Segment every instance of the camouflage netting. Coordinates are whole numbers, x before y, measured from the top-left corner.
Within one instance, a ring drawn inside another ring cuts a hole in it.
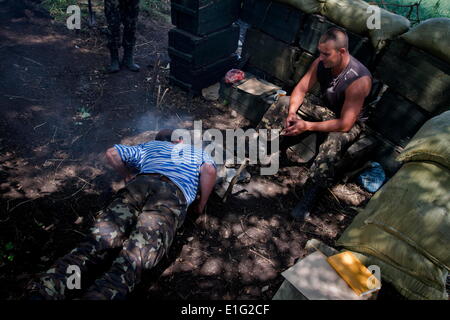
[[[450,169],[441,163],[421,160],[431,160],[428,158],[416,158],[411,162],[406,162],[400,170],[370,201],[365,209],[361,211],[336,244],[358,253],[358,257],[367,265],[374,264],[380,266],[382,278],[393,284],[401,294],[410,299],[449,299],[445,290],[446,279],[450,265]],[[409,144],[422,146],[422,152],[429,152],[435,155],[440,152],[446,153],[448,159],[448,143],[450,139],[449,120],[450,112],[446,112],[426,123]],[[439,138],[434,140],[431,131]],[[412,159],[404,156],[403,161]],[[442,148],[446,141],[447,148]],[[429,145],[426,151],[424,144]]]
[[[450,30],[450,18],[431,18],[419,24],[406,33],[401,36],[403,38],[409,43],[430,53],[435,56],[440,58],[450,64],[450,38],[448,34]]]
[[[335,23],[351,31],[361,35],[368,35],[370,36],[373,47],[379,50],[386,45],[386,41],[406,32],[410,28],[410,23],[408,19],[404,17],[380,8],[381,20],[380,24],[381,28],[372,30],[367,28],[367,22],[372,13],[368,8],[371,5],[366,2],[361,0],[323,0],[324,2],[321,13]]]

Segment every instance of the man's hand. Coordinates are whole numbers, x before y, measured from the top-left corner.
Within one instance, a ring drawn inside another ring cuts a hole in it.
[[[205,207],[209,197],[214,187],[216,180],[216,168],[212,164],[206,163],[201,166],[200,171],[200,197],[198,203],[193,209],[198,213],[202,213]]]
[[[305,120],[297,119],[293,124],[282,131],[282,135],[291,136],[299,135],[300,134],[306,131],[308,131],[308,127],[307,122],[303,121]]]
[[[298,119],[297,115],[295,114],[297,113],[289,113],[285,121],[285,128],[287,128],[293,125]]]
[[[195,213],[200,215],[201,214],[204,212],[206,205],[206,204],[203,205],[199,203],[195,204],[195,205],[193,209]]]

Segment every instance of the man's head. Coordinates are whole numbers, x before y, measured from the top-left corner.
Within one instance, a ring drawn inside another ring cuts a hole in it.
[[[182,142],[182,139],[172,140],[172,135],[175,129],[161,129],[157,134],[155,138],[155,140],[160,141],[165,141],[174,143],[178,143]]]
[[[325,68],[333,68],[338,66],[342,64],[342,60],[348,55],[348,37],[345,31],[337,28],[330,28],[320,38],[318,47],[320,54],[320,58]]]

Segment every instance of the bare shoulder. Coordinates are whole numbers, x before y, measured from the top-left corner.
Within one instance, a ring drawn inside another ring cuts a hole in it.
[[[364,76],[354,81],[347,87],[346,92],[346,96],[352,95],[350,96],[364,97],[364,98],[369,95],[371,89],[372,83],[372,79],[368,76]]]

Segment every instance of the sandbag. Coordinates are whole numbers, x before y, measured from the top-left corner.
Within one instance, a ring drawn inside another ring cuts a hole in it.
[[[428,120],[418,131],[407,145],[402,153],[397,158],[398,161],[406,162],[411,161],[432,161],[440,164],[450,170],[450,111],[447,111],[439,115]]]
[[[325,16],[337,24],[351,31],[361,35],[368,35],[370,36],[373,47],[379,50],[386,45],[386,40],[391,39],[407,31],[410,27],[410,23],[408,19],[404,17],[380,8],[381,22],[381,28],[370,30],[367,26],[367,22],[372,13],[367,11],[367,8],[371,5],[366,2],[361,0],[325,0],[320,13]]]
[[[450,27],[450,18],[431,18],[419,24],[401,36],[406,41],[412,45],[422,49],[443,60],[450,64],[450,39],[449,35]]]
[[[446,268],[434,263],[420,250],[403,240],[406,235],[411,236],[410,231],[421,229],[416,238],[423,237],[435,237],[433,228],[433,224],[422,223],[421,218],[428,218],[428,214],[424,212],[423,217],[419,216],[409,217],[409,210],[411,206],[417,205],[417,214],[421,207],[431,196],[447,191],[440,189],[437,193],[431,188],[421,188],[426,181],[415,182],[405,181],[404,177],[415,171],[426,172],[434,164],[414,163],[409,163],[404,165],[398,173],[377,193],[372,198],[364,210],[359,213],[337,241],[337,245],[342,246],[349,250],[360,253],[367,257],[367,261],[361,260],[366,265],[374,264],[380,266],[382,278],[392,283],[401,294],[410,299],[448,299],[445,289],[446,278],[448,274]],[[434,178],[443,174],[445,169],[436,169],[426,173]],[[448,248],[448,243],[439,249],[440,243],[431,244],[432,248],[443,251]],[[404,193],[408,190],[408,196],[403,196],[390,187],[394,186]],[[399,237],[399,233],[395,233],[392,229],[403,232],[405,236]],[[396,228],[390,229],[388,223],[392,223]],[[418,220],[422,228],[414,225]],[[415,193],[409,191],[415,185]],[[376,218],[378,212],[384,213]],[[400,221],[405,225],[397,226]],[[402,219],[397,219],[400,214]],[[449,182],[447,178],[447,188]]]
[[[366,210],[373,214],[365,220],[365,224],[373,224],[407,243],[420,252],[435,264],[450,270],[450,171],[434,163],[418,162],[411,162],[405,164],[389,182],[383,187],[383,191],[372,201],[367,205]]]
[[[324,0],[318,1],[320,0],[277,0],[275,1],[287,4],[288,4],[306,13],[318,13],[321,11],[322,3],[320,3]]]

